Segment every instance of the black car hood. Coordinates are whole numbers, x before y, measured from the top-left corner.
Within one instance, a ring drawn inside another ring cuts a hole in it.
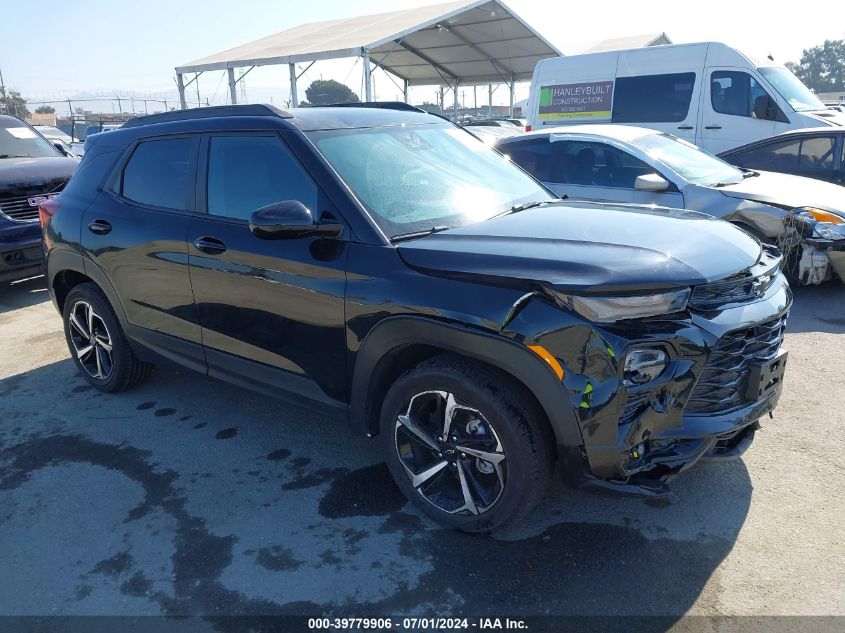
[[[54,183],[58,186],[67,181],[78,167],[79,161],[73,158],[55,157],[42,157],[40,158],[12,158],[0,159],[0,192],[22,189],[41,188]]]
[[[561,290],[592,294],[644,291],[690,286],[730,276],[753,266],[761,257],[761,248],[756,240],[728,223],[700,213],[682,210],[628,205],[587,204],[566,202],[544,206],[438,233],[398,245],[398,252],[408,265],[430,274],[460,278],[484,279],[490,283],[526,287],[551,285]]]

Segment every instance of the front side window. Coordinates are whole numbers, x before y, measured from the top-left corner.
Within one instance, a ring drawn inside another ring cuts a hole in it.
[[[552,154],[553,146],[548,137],[541,137],[506,143],[499,147],[500,151],[538,180],[542,182],[555,182],[552,176],[553,158]]]
[[[291,200],[299,201],[316,214],[317,189],[298,161],[289,151],[278,136],[254,136],[246,135],[211,137],[208,164],[208,212],[212,215],[248,220],[252,212],[266,205]]]
[[[615,82],[613,104],[612,120],[616,123],[679,122],[687,118],[696,78],[695,73],[676,73],[670,74],[617,78]]]
[[[662,163],[689,182],[705,186],[712,186],[739,183],[743,178],[743,172],[733,166],[692,144],[684,140],[665,133],[654,133],[645,135],[636,139],[633,143],[652,158]]]
[[[740,71],[718,71],[711,74],[711,104],[715,112],[732,115],[766,120],[772,118],[768,112],[771,102],[769,95],[761,85],[748,73]]]
[[[801,143],[801,148],[799,158],[799,171],[810,173],[819,173],[833,170],[835,146],[835,139],[832,137],[812,137],[804,139]]]
[[[736,164],[744,167],[779,172],[794,172],[797,168],[801,145],[801,141],[797,139],[771,143],[739,153],[735,160]]]
[[[13,158],[24,158],[55,157],[59,155],[58,151],[47,141],[22,122],[17,120],[1,119],[0,124],[0,159]]]
[[[122,183],[122,194],[127,200],[150,206],[176,210],[187,210],[191,191],[194,187],[194,178],[190,170],[192,162],[194,140],[186,137],[179,138],[154,140],[141,142],[134,151],[124,169]]]
[[[554,142],[560,148],[554,153],[556,175],[555,182],[564,184],[634,189],[636,178],[642,175],[655,172],[653,168],[629,153],[603,143],[570,140]]]
[[[525,202],[556,200],[547,190],[504,157],[465,131],[449,124],[327,130],[308,133],[309,138],[369,212],[385,234],[390,237],[439,226],[455,227],[485,220]]]

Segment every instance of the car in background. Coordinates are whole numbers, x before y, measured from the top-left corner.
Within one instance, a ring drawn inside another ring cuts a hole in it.
[[[52,126],[36,125],[32,127],[36,130],[49,141],[62,153],[66,156],[73,157],[79,156],[72,146],[74,142],[71,136],[56,127]]]
[[[466,125],[462,128],[488,145],[493,145],[500,140],[514,136],[520,133],[516,127],[511,125],[503,126],[471,125]]]
[[[721,153],[719,157],[738,167],[790,174],[827,181],[845,186],[845,128],[809,128],[789,132]]]
[[[839,101],[835,102],[825,102],[825,106],[840,113],[845,113],[845,101]]]
[[[10,116],[0,115],[0,283],[40,274],[43,261],[38,211],[41,203],[49,200],[61,192],[78,166],[78,159],[62,155],[56,147],[25,122]]]
[[[700,211],[729,221],[747,230],[763,241],[776,243],[786,255],[785,267],[802,284],[819,284],[836,274],[845,282],[845,188],[813,179],[735,167],[684,140],[667,133],[639,127],[603,124],[545,129],[498,141],[495,147],[559,195],[580,199],[656,205]]]
[[[666,482],[701,460],[736,458],[750,445],[759,419],[773,410],[781,394],[787,358],[780,348],[792,296],[776,252],[742,231],[701,213],[562,201],[512,163],[440,117],[407,110],[316,107],[281,111],[269,106],[204,107],[141,117],[120,130],[91,137],[81,169],[60,198],[41,205],[49,291],[60,314],[72,360],[88,384],[103,392],[121,392],[145,379],[153,363],[170,362],[346,419],[361,436],[377,437],[390,472],[404,494],[428,516],[449,527],[485,533],[518,520],[543,499],[556,462],[572,483],[652,496],[667,493]]]

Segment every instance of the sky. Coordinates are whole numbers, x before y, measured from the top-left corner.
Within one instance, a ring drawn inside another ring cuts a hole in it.
[[[41,0],[36,4],[0,0],[0,68],[7,87],[21,91],[30,100],[55,100],[78,96],[126,96],[176,99],[173,67],[304,23],[437,3],[426,0],[237,0],[143,0],[123,3],[112,0],[80,0],[70,5],[64,0]],[[826,3],[824,9],[801,11],[801,5],[717,0],[702,2],[659,0],[585,2],[560,0],[504,0],[505,4],[565,53],[576,53],[603,39],[664,31],[677,43],[714,40],[726,42],[757,58],[772,54],[777,62],[798,61],[803,49],[822,43],[826,39],[845,39],[845,1]],[[260,67],[245,78],[246,100],[282,103],[289,98],[287,67]],[[300,96],[311,80],[322,78],[344,82],[357,92],[361,92],[361,63],[351,60],[317,62],[300,80]],[[202,74],[199,83],[201,102],[224,103],[228,93],[224,71]],[[380,70],[374,74],[376,97],[383,100],[400,98],[401,90]],[[436,87],[412,88],[412,102],[435,101]],[[496,104],[507,103],[507,90],[501,89],[493,96]],[[465,105],[474,103],[471,87],[460,94]],[[517,86],[517,100],[527,97],[528,84]],[[478,104],[486,103],[486,89],[478,89]],[[196,87],[189,87],[190,94],[196,101]],[[144,106],[134,101],[136,111]]]

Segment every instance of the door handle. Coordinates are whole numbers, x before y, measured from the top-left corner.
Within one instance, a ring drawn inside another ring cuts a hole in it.
[[[711,125],[705,126],[705,129],[710,130],[715,130],[722,129],[722,127],[721,125],[715,124],[716,125]]]
[[[194,246],[200,251],[209,254],[217,254],[225,252],[227,249],[226,245],[220,240],[213,237],[206,236],[198,238],[194,241]]]
[[[681,130],[690,130],[694,129],[694,127],[689,125],[684,125],[682,126],[678,126],[677,130],[678,129]]]
[[[112,225],[108,221],[100,219],[96,219],[88,225],[89,231],[96,234],[103,235],[109,233],[112,229]]]

